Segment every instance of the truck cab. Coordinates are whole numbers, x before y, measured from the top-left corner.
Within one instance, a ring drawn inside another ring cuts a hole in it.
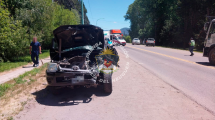
[[[215,65],[215,16],[212,17],[211,15],[209,18],[208,16],[209,22],[206,22],[204,26],[204,30],[206,33],[206,37],[204,42],[203,55],[204,57],[208,57],[209,59],[210,64]]]

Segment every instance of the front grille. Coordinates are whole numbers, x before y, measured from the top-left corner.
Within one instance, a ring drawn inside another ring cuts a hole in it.
[[[84,75],[84,79],[92,79],[92,76],[90,75]]]
[[[71,80],[65,80],[64,77],[56,77],[56,83],[63,83],[61,82],[67,83],[71,83]]]

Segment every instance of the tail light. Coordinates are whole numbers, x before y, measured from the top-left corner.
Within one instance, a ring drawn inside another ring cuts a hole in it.
[[[147,41],[146,42],[147,44]]]
[[[155,44],[155,41],[154,42]]]

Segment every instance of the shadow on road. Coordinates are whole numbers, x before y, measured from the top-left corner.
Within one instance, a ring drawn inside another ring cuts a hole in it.
[[[59,89],[59,95],[53,95],[48,89],[48,88],[43,89],[39,91],[32,93],[32,94],[36,96],[36,101],[41,104],[43,105],[52,106],[64,106],[77,105],[81,103],[88,103],[92,101],[95,97],[96,96],[103,96],[104,97],[110,95],[104,93],[102,88],[101,87],[93,88],[86,88],[82,87],[74,89],[68,88],[64,87],[66,88],[63,88]],[[94,96],[92,95],[96,95]]]
[[[198,64],[206,66],[210,66],[215,67],[215,66],[212,65],[208,62],[195,62]]]

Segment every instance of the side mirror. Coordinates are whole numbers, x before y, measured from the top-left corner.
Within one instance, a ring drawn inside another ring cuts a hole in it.
[[[206,22],[204,25],[204,31],[207,32],[208,31],[209,23],[210,22]]]

